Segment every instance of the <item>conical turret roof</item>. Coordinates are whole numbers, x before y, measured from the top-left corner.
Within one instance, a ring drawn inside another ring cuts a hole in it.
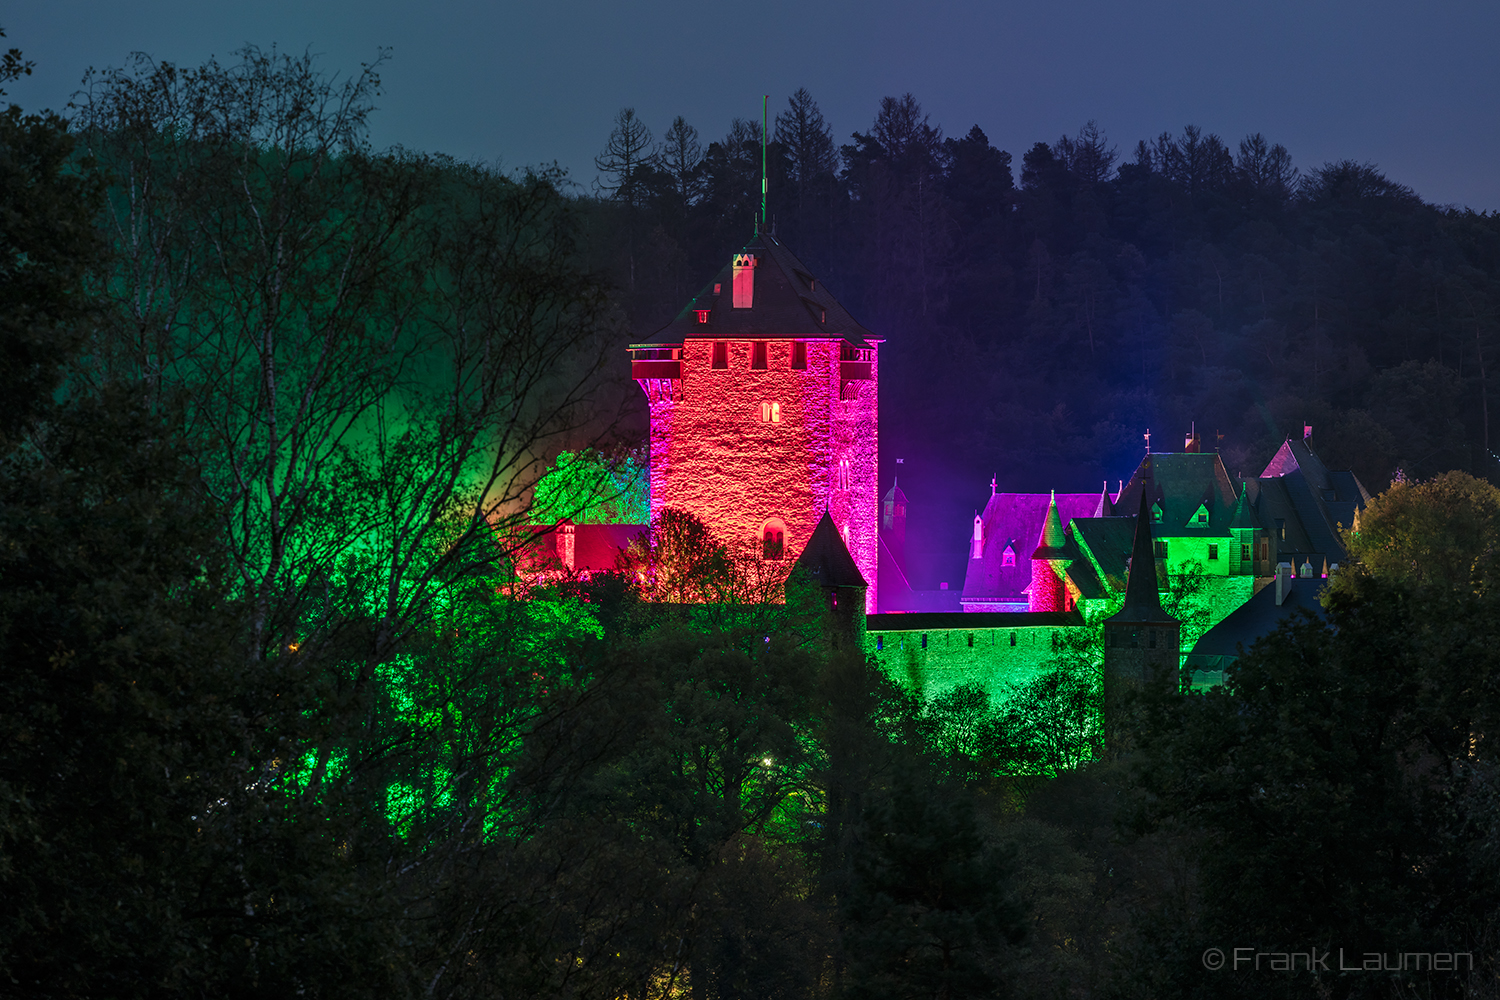
[[[1055,492],[1053,490],[1036,549],[1033,553],[1032,559],[1050,559],[1065,558],[1065,549],[1067,542],[1066,534],[1059,513]]]
[[[1114,516],[1114,505],[1109,492],[1106,479],[1104,483],[1099,503],[1094,516],[1097,517],[1109,517]]]
[[[813,581],[823,586],[841,586],[866,587],[867,583],[859,570],[832,519],[826,509],[794,567],[804,570]]]
[[[1141,493],[1140,505],[1136,523],[1130,566],[1127,578],[1124,602],[1119,612],[1109,618],[1110,622],[1172,622],[1177,621],[1162,609],[1158,595],[1155,556],[1149,501],[1150,489],[1143,489]]]
[[[1258,527],[1255,516],[1248,499],[1248,484],[1244,482],[1229,525],[1229,529],[1252,529]]]

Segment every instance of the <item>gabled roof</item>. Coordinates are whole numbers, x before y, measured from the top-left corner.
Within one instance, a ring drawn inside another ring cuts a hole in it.
[[[822,586],[837,586],[866,587],[867,583],[851,556],[829,513],[825,510],[805,548],[797,560],[794,568],[804,569],[812,581]]]
[[[818,339],[842,339],[862,348],[878,341],[871,332],[859,324],[795,256],[772,235],[758,234],[738,252],[756,256],[752,307],[745,309],[733,309],[733,255],[727,255],[723,269],[691,300],[672,322],[655,333],[645,344],[679,344],[689,338],[728,339],[793,338]],[[708,309],[708,323],[699,323],[696,311]]]
[[[1307,438],[1295,440],[1288,436],[1261,474],[1261,478],[1280,477],[1301,469],[1314,489],[1324,489],[1329,487],[1329,472],[1320,458],[1313,452]]]
[[[1162,523],[1171,535],[1225,535],[1237,499],[1236,492],[1217,452],[1211,453],[1154,453],[1146,455],[1115,501],[1116,512],[1132,511],[1139,505],[1141,492],[1149,481],[1152,491],[1151,500],[1162,504]],[[1211,518],[1207,525],[1190,524],[1200,504],[1207,506]]]

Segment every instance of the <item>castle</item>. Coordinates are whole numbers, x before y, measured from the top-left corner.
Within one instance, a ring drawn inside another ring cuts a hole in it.
[[[1236,635],[1274,620],[1297,578],[1302,604],[1345,556],[1337,532],[1370,497],[1352,473],[1329,471],[1311,449],[1309,427],[1301,440],[1288,439],[1259,476],[1232,480],[1217,452],[1206,452],[1192,433],[1178,452],[1149,451],[1115,493],[1038,495],[1001,492],[993,479],[985,509],[974,518],[962,593],[924,596],[909,585],[904,566],[906,499],[896,485],[878,498],[879,338],[856,321],[776,237],[758,233],[653,339],[629,345],[632,372],[650,407],[650,507],[653,523],[667,508],[690,513],[733,550],[767,562],[796,563],[851,640],[861,644],[893,678],[925,696],[971,682],[1000,697],[1071,655],[1105,667],[1106,682],[1137,682],[1178,669],[1199,641],[1276,580],[1272,611],[1243,616]],[[548,527],[550,550],[569,572],[609,568],[625,536],[646,526],[572,526]],[[1215,684],[1238,647],[1220,642],[1213,655],[1188,656],[1194,684]]]

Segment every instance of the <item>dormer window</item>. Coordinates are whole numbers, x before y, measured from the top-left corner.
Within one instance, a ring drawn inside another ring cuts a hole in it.
[[[1011,567],[1016,566],[1016,555],[1012,545],[1007,545],[1002,554],[1002,566]]]
[[[1151,510],[1151,518],[1154,523],[1158,523],[1162,521],[1163,513],[1160,503],[1153,503]]]
[[[1203,526],[1208,524],[1210,516],[1206,504],[1200,504],[1194,515],[1193,522],[1198,525]]]
[[[705,309],[695,310],[698,324],[702,325],[708,323],[711,312],[711,310]]]

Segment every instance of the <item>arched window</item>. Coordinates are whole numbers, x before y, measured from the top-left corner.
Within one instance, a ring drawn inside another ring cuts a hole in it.
[[[777,517],[766,520],[761,530],[762,555],[765,560],[781,560],[785,557],[786,527],[783,521]]]

